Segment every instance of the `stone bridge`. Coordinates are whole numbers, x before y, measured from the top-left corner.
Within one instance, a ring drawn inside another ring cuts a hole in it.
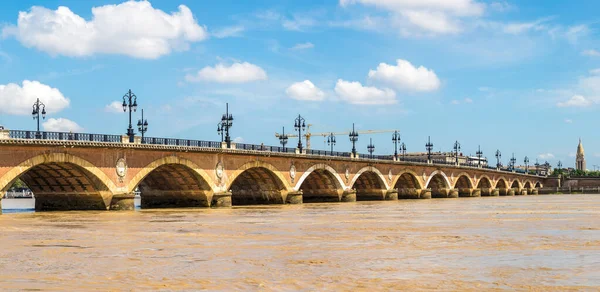
[[[350,202],[360,200],[385,200],[443,198],[535,194],[545,181],[544,177],[477,167],[411,162],[264,151],[168,145],[152,145],[135,143],[18,139],[0,137],[0,190],[4,193],[19,178],[30,187],[36,198],[36,211],[51,210],[111,210],[132,209],[134,192],[140,190],[143,208],[176,207],[222,207],[253,204],[296,204],[304,202]]]

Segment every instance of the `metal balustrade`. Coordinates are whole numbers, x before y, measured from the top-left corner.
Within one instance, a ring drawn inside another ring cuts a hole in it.
[[[38,140],[65,141],[80,141],[99,142],[122,143],[122,135],[115,135],[65,132],[51,132],[39,131],[40,139],[36,137],[37,131],[9,130],[9,139],[15,139]],[[215,148],[220,149],[222,146],[221,142],[183,139],[169,138],[145,137],[141,140],[141,144],[154,145],[179,146],[205,148]],[[282,153],[296,153],[296,149],[286,147],[262,145],[239,143],[235,143],[235,148],[239,150],[245,150],[260,151]],[[338,157],[351,157],[351,152],[343,152],[311,149],[307,149],[305,153],[308,155]],[[359,159],[368,159],[390,161],[394,160],[394,155],[381,155],[359,154]],[[427,159],[407,157],[399,155],[398,162],[407,162],[428,164]],[[456,162],[450,162],[445,160],[433,159],[432,163],[438,165],[450,165],[454,166]],[[541,174],[533,174],[521,169],[515,169],[514,173],[541,176]],[[464,163],[459,166],[468,167],[479,168],[479,164],[469,163]],[[498,170],[495,166],[483,165],[481,168],[493,170]],[[508,172],[513,172],[510,168],[500,168],[499,171]]]

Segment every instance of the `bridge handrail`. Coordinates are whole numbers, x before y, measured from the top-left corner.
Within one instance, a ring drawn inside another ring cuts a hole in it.
[[[73,141],[80,141],[103,142],[121,142],[121,136],[117,135],[102,134],[82,133],[65,132],[61,132],[39,131],[40,139],[45,140]],[[9,130],[9,137],[13,139],[37,139],[36,134],[38,134],[38,131],[16,130]]]
[[[221,142],[210,141],[196,140],[185,139],[171,138],[144,137],[142,140],[142,144],[157,145],[180,146],[194,147],[211,148],[221,148]]]

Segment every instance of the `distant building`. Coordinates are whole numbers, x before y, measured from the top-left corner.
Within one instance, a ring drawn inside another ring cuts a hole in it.
[[[576,161],[576,169],[585,171],[586,169],[586,163],[584,155],[584,149],[582,144],[581,139],[579,139],[579,143],[577,148]]]
[[[441,162],[445,163],[452,164],[456,162],[456,157],[454,152],[431,152],[431,159],[435,162]],[[478,157],[465,156],[461,153],[459,153],[458,159],[458,163],[463,164],[478,165],[479,161]],[[413,152],[411,153],[406,153],[404,156],[408,159],[414,159],[427,160],[427,152]],[[481,159],[481,166],[487,166],[487,158],[483,157]],[[401,159],[404,155],[399,155]]]

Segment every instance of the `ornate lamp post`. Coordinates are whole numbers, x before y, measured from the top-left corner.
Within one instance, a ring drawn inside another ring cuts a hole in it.
[[[228,103],[226,103],[226,113],[222,115],[221,124],[221,131],[225,132],[225,140],[227,148],[231,148],[231,139],[229,133],[229,131],[232,126],[233,121],[234,119],[232,115],[228,112]]]
[[[557,165],[558,167],[558,173],[561,174],[562,174],[562,163],[560,160]]]
[[[529,158],[526,156],[525,155],[524,161],[526,174],[529,174],[528,171]]]
[[[497,169],[500,169],[501,168],[501,164],[500,159],[501,161],[501,155],[502,157],[500,150],[498,149],[495,154],[495,156],[497,159]]]
[[[336,139],[334,134],[333,133],[329,133],[331,134],[327,137],[327,144],[330,145],[331,149],[331,153],[333,153],[334,146],[336,143]]]
[[[514,155],[514,154],[513,152],[512,157],[510,160],[510,170],[513,171],[515,170],[515,167],[516,159]]]
[[[478,167],[481,167],[481,160],[483,153],[480,148],[480,144],[478,147],[478,152],[477,150],[476,155],[478,158]]]
[[[144,135],[148,128],[148,123],[146,119],[144,119],[144,111],[142,108],[142,111],[141,120],[138,120],[137,127],[138,125],[138,130],[141,134],[141,143],[144,144]]]
[[[375,147],[372,142],[372,138],[370,138],[370,144],[367,146],[368,150],[369,154],[370,152],[370,158],[373,159],[373,153],[375,149]]]
[[[454,146],[455,158],[455,162],[457,166],[459,163],[459,155],[458,157],[459,152],[461,149],[460,143],[457,141],[455,141]]]
[[[298,116],[295,120],[294,126],[296,131],[298,131],[298,148],[300,153],[302,153],[303,148],[302,143],[302,130],[304,130],[306,128],[305,119],[299,115]]]
[[[45,109],[45,104],[40,101],[38,97],[36,101],[33,105],[32,114],[34,120],[37,120],[37,130],[35,136],[36,139],[41,139],[42,137],[40,130],[40,112],[42,116],[42,119],[45,119],[46,112]]]
[[[132,143],[134,142],[134,137],[135,133],[132,124],[132,112],[136,112],[137,108],[137,96],[129,89],[128,93],[126,93],[123,97],[123,104],[122,104],[124,112],[127,112],[127,109],[129,109],[129,126],[127,130],[127,134],[129,138],[129,142]]]
[[[355,158],[356,156],[356,149],[355,144],[358,140],[359,135],[355,130],[355,126],[353,122],[353,126],[352,130],[349,134],[349,138],[352,143],[352,157]]]
[[[536,175],[539,175],[539,169],[540,163],[539,165],[538,160],[536,157],[536,163],[534,164],[536,168]]]
[[[405,159],[406,153],[406,146],[404,142],[402,142],[400,146],[401,154],[402,152],[403,159]]]
[[[282,130],[282,134],[279,136],[280,144],[282,145],[283,151],[283,152],[287,152],[286,151],[285,147],[288,142],[288,135],[285,134],[285,129],[283,126]]]
[[[425,146],[426,146],[427,154],[428,163],[431,163],[431,152],[433,148],[434,145],[430,142],[430,136],[428,136],[428,141]]]
[[[392,136],[392,140],[395,146],[394,157],[395,160],[398,160],[398,143],[402,142],[401,141],[401,138],[399,133],[396,129],[393,134]]]
[[[223,123],[221,122],[220,121],[217,125],[217,131],[218,135],[222,136],[221,137],[221,142],[224,142],[224,132]]]

